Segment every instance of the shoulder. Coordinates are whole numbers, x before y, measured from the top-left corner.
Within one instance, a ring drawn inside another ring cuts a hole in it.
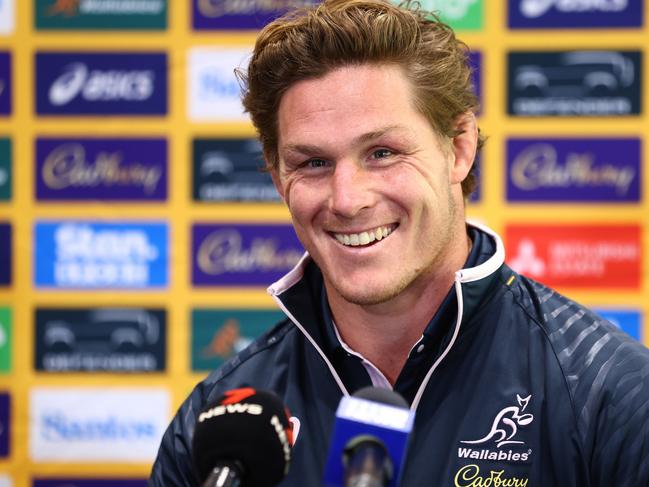
[[[517,302],[528,316],[530,325],[540,329],[560,368],[571,398],[574,415],[584,448],[589,451],[593,460],[594,469],[617,469],[614,460],[606,459],[607,454],[616,459],[620,454],[631,455],[635,452],[640,456],[649,446],[649,349],[591,310],[539,283],[521,276],[515,293]],[[606,478],[610,480],[613,473],[609,472]]]

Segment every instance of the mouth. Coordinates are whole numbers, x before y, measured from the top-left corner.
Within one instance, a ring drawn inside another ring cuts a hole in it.
[[[391,225],[381,226],[358,233],[334,233],[332,234],[341,245],[348,246],[358,247],[361,246],[369,246],[388,237],[399,225]]]

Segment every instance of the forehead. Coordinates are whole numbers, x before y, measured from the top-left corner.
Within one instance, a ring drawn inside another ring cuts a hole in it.
[[[337,68],[318,78],[298,81],[287,90],[280,101],[278,116],[278,135],[280,144],[298,135],[330,132],[336,127],[344,127],[348,131],[352,130],[373,131],[379,126],[408,124],[413,117],[424,118],[415,108],[412,86],[400,66],[392,65],[358,65]]]

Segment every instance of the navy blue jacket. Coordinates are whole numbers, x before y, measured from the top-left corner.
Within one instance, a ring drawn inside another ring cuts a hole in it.
[[[649,350],[592,312],[536,282],[515,273],[504,262],[504,251],[499,237],[485,228],[473,229],[474,248],[468,266],[456,273],[455,285],[411,354],[395,386],[417,413],[401,486],[413,487],[491,487],[514,486],[559,487],[649,487]],[[372,382],[357,358],[336,345],[323,293],[322,275],[307,255],[295,269],[268,289],[288,318],[201,382],[183,403],[164,436],[148,485],[164,487],[199,485],[191,469],[191,440],[198,411],[227,390],[245,385],[276,392],[300,422],[291,468],[281,487],[320,486],[336,409],[342,396]]]

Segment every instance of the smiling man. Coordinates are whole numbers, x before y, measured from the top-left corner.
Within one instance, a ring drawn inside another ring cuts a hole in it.
[[[376,0],[335,0],[293,13],[268,25],[260,34],[248,70],[242,74],[245,105],[258,129],[269,171],[290,212],[295,230],[308,253],[296,268],[268,289],[288,318],[200,383],[182,407],[165,435],[149,483],[158,486],[198,485],[191,467],[191,437],[198,412],[207,403],[231,389],[247,385],[276,392],[300,422],[291,467],[281,486],[320,486],[335,411],[341,397],[368,385],[399,391],[417,414],[401,485],[414,487],[499,485],[562,486],[647,486],[649,477],[649,355],[646,349],[588,310],[545,287],[516,273],[504,264],[503,244],[494,232],[465,222],[465,200],[475,186],[474,161],[482,142],[474,114],[477,103],[471,87],[466,48],[434,15]]]

